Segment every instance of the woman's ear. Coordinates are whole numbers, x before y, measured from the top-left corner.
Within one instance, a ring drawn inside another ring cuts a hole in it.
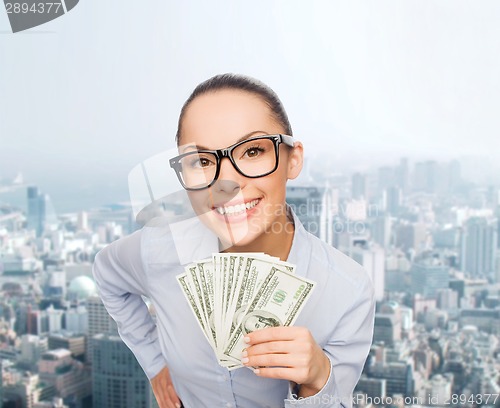
[[[301,142],[295,140],[294,146],[289,152],[288,160],[287,179],[295,179],[300,173],[302,169],[303,163],[303,146]]]

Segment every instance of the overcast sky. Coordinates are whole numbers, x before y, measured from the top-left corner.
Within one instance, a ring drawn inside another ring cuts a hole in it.
[[[235,72],[253,75],[270,85],[284,101],[296,136],[302,140],[310,158],[317,152],[331,151],[332,163],[352,162],[352,168],[363,169],[374,160],[396,163],[402,153],[416,157],[454,157],[462,155],[485,155],[487,160],[497,163],[500,123],[500,1],[329,1],[164,1],[82,0],[70,13],[47,24],[12,35],[6,13],[0,10],[0,179],[22,170],[26,179],[71,181],[91,189],[96,180],[126,179],[128,171],[139,162],[172,146],[180,107],[196,84],[219,72]]]

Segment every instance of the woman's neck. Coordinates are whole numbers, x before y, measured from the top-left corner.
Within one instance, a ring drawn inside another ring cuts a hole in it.
[[[263,252],[269,255],[277,257],[284,261],[287,261],[292,244],[295,231],[293,220],[289,219],[286,214],[283,214],[283,219],[281,223],[282,227],[278,233],[271,230],[265,231],[257,238],[249,244],[240,246],[232,246],[220,252]]]

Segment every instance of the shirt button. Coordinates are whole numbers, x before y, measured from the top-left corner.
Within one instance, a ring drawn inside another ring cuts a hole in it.
[[[232,406],[233,405],[229,402],[227,402],[226,405],[227,408],[231,408]]]

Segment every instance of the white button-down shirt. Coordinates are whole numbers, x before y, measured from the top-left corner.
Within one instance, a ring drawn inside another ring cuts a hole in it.
[[[96,257],[93,270],[100,295],[110,315],[117,321],[120,335],[133,352],[150,380],[164,367],[168,366],[176,392],[186,408],[219,407],[278,408],[298,405],[330,407],[352,407],[352,392],[359,378],[372,341],[375,305],[373,286],[367,272],[353,260],[306,231],[292,210],[295,227],[293,242],[287,261],[296,265],[296,273],[318,283],[294,325],[307,327],[331,361],[331,373],[326,384],[318,394],[304,399],[296,399],[289,381],[257,377],[248,367],[229,371],[218,364],[216,356],[200,329],[174,277],[184,271],[179,259],[189,262],[209,257],[214,252],[219,252],[217,237],[196,219],[187,221],[177,232],[159,219],[128,236],[114,242],[99,252]],[[141,296],[147,296],[155,308],[157,319],[155,324]]]

